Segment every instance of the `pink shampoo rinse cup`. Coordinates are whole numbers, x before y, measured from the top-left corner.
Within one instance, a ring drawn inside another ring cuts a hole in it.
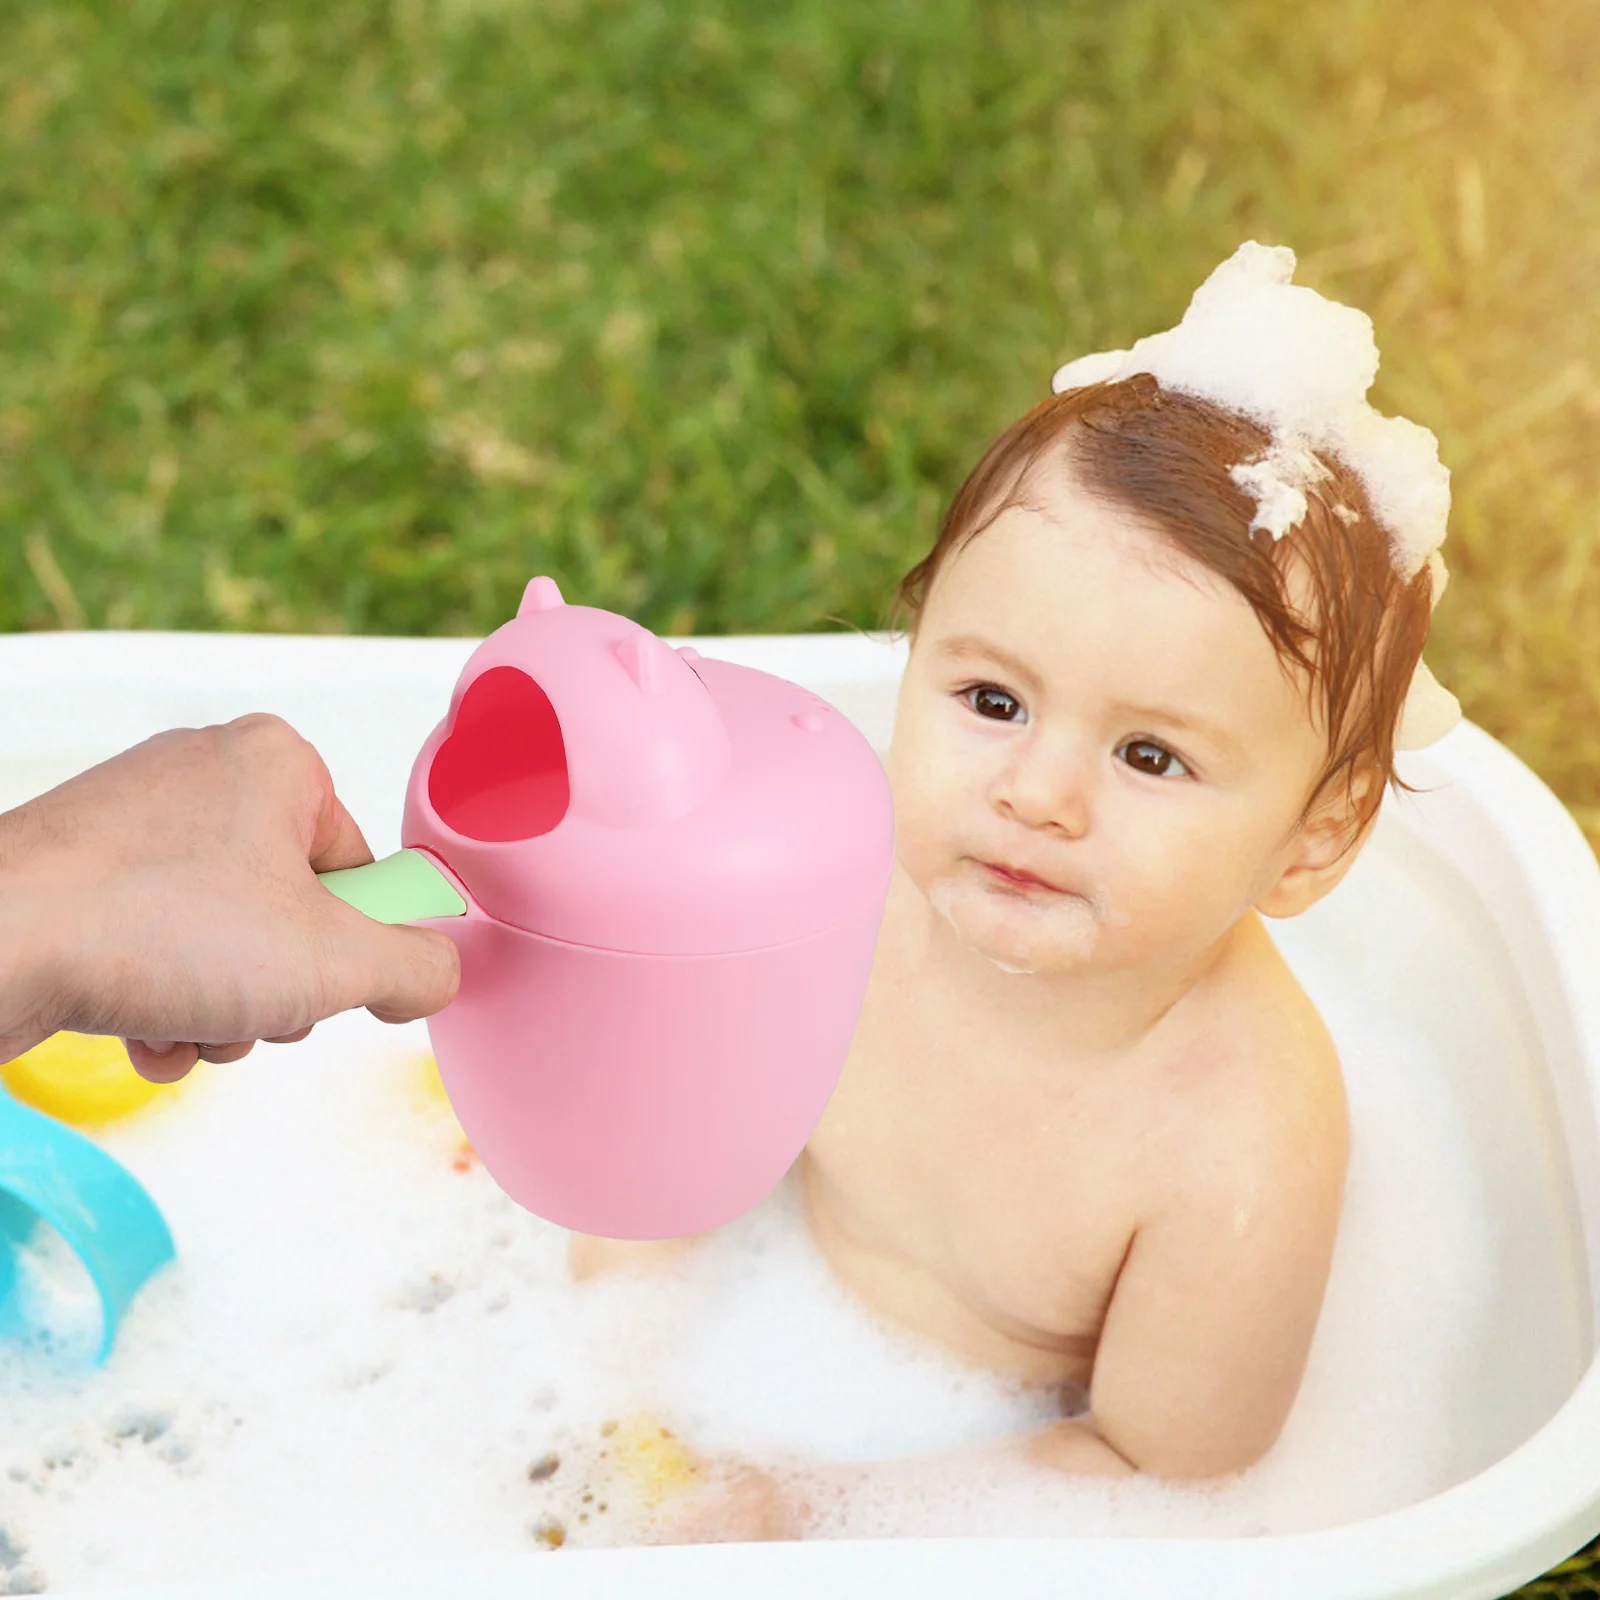
[[[515,618],[488,636],[462,669],[447,716],[425,742],[409,778],[398,856],[321,878],[331,890],[380,920],[414,922],[446,931],[461,951],[459,994],[427,1023],[443,1082],[460,1124],[491,1175],[518,1204],[566,1228],[624,1240],[706,1233],[751,1209],[775,1186],[811,1136],[837,1084],[864,997],[894,860],[892,805],[884,768],[859,730],[821,699],[774,675],[700,657],[609,611],[565,604],[553,579],[531,581]]]

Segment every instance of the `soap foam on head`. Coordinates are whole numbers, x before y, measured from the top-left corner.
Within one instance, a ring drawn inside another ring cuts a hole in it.
[[[1307,510],[1306,490],[1325,475],[1317,455],[1336,459],[1361,479],[1374,513],[1389,535],[1392,560],[1404,580],[1429,566],[1435,604],[1444,586],[1440,547],[1446,535],[1450,502],[1449,471],[1440,463],[1435,435],[1407,419],[1379,414],[1365,399],[1378,371],[1379,357],[1371,319],[1292,281],[1296,260],[1293,250],[1246,242],[1200,286],[1177,327],[1138,340],[1129,351],[1100,352],[1071,361],[1056,372],[1051,385],[1056,393],[1148,372],[1165,388],[1202,398],[1259,423],[1271,433],[1271,444],[1259,458],[1234,464],[1231,476],[1258,501],[1251,525],[1278,540],[1299,524]],[[1396,732],[1396,749],[1420,749],[1448,733],[1460,719],[1459,704],[1419,661]]]
[[[1233,480],[1257,499],[1257,510],[1250,525],[1251,529],[1262,529],[1278,540],[1302,521],[1308,509],[1306,488],[1330,475],[1316,456],[1302,446],[1288,442],[1279,442],[1257,461],[1234,465],[1229,474]]]
[[[1280,536],[1299,519],[1293,495],[1305,487],[1290,463],[1307,449],[1336,457],[1361,478],[1375,513],[1390,535],[1395,564],[1402,577],[1411,577],[1444,541],[1450,501],[1449,472],[1440,462],[1433,433],[1404,418],[1383,416],[1365,399],[1378,371],[1379,356],[1371,320],[1363,313],[1294,283],[1295,252],[1250,241],[1217,268],[1198,290],[1177,327],[1141,339],[1127,352],[1098,353],[1060,368],[1052,384],[1056,391],[1148,372],[1168,389],[1202,397],[1259,423],[1274,435],[1274,445],[1263,462],[1238,464],[1251,471],[1263,505],[1258,523]]]

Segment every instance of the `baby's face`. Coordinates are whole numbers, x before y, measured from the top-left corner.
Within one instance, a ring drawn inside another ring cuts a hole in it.
[[[1302,689],[1286,675],[1250,606],[1230,584],[1182,555],[1130,515],[1063,484],[1032,508],[1012,507],[945,563],[925,604],[901,690],[889,765],[901,865],[964,942],[1004,967],[1031,972],[1139,969],[1179,964],[1199,957],[1277,885],[1305,848],[1301,815],[1326,753]],[[1022,887],[994,872],[991,863],[1034,875],[1051,887]]]

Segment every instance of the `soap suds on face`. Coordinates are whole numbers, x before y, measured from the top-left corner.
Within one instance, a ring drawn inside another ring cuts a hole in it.
[[[927,895],[930,906],[949,926],[957,938],[966,946],[983,956],[1002,971],[1014,975],[1036,975],[1038,969],[1034,967],[1010,965],[970,942],[964,936],[954,910],[954,902],[961,892],[949,878],[940,878],[933,883]]]
[[[1038,898],[1022,893],[1010,894],[991,885],[975,883],[970,875],[960,871],[935,878],[926,893],[930,908],[948,924],[961,943],[1008,972],[1034,975],[1050,966],[1087,960],[1098,942],[1101,919],[1097,903],[1084,896],[1055,894]],[[1013,959],[1009,964],[994,954],[990,946],[1003,938]]]

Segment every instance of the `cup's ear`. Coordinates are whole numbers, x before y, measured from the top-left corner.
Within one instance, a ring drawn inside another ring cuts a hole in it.
[[[456,833],[483,842],[509,842],[535,837],[553,830],[569,809],[570,789],[565,746],[559,720],[547,695],[534,678],[514,667],[502,665],[489,668],[467,686],[450,732],[435,754],[428,775],[428,798],[439,819]]]

